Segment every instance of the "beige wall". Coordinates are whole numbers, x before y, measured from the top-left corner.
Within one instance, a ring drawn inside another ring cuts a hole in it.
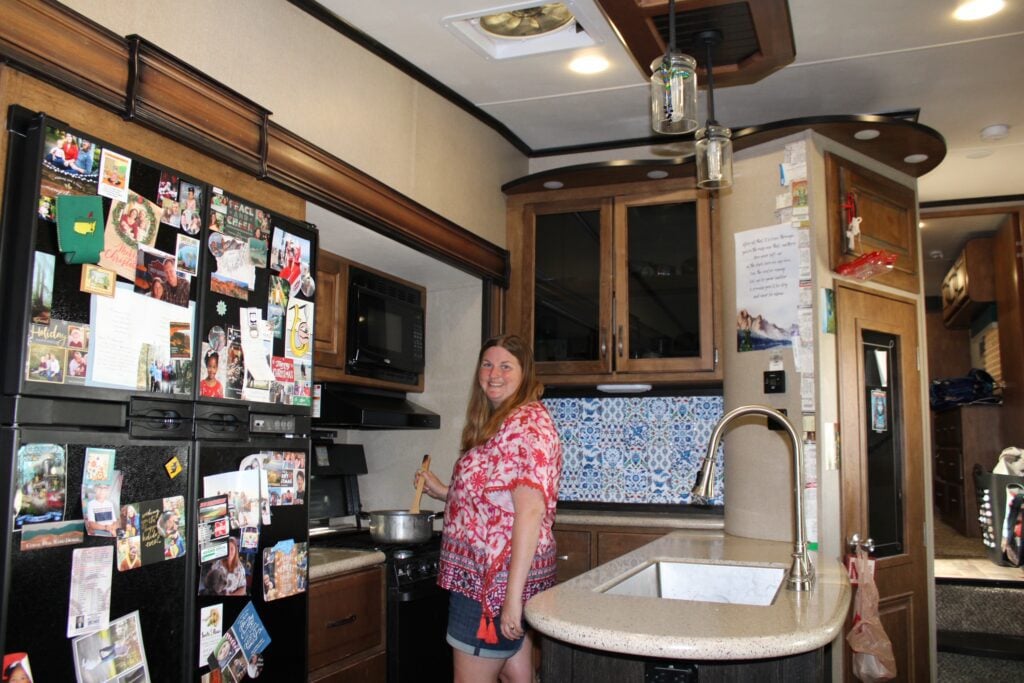
[[[412,478],[425,453],[432,455],[431,469],[445,482],[449,481],[456,458],[476,359],[480,344],[482,305],[482,287],[475,285],[429,290],[425,336],[428,341],[426,362],[425,391],[419,394],[410,394],[408,399],[442,416],[439,430],[383,431],[346,430],[341,440],[347,443],[362,443],[365,449],[368,473],[358,478],[364,510],[409,508],[413,493]],[[425,497],[422,506],[424,510],[442,511],[443,503]]]
[[[177,0],[173,3],[153,0],[66,0],[65,4],[120,35],[138,34],[271,111],[274,121],[438,213],[499,246],[505,246],[504,198],[500,190],[502,184],[527,173],[527,159],[490,128],[297,8],[284,1],[204,0]]]

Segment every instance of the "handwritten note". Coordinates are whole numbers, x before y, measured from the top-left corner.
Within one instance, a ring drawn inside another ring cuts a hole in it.
[[[798,331],[797,307],[799,300],[799,256],[797,231],[789,225],[779,225],[746,231],[736,235],[735,243],[738,341],[740,351],[752,350],[791,345],[791,339]]]

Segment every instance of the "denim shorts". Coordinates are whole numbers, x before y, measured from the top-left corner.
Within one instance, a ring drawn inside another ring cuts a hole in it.
[[[508,640],[502,634],[500,628],[500,615],[495,615],[494,622],[498,643],[490,645],[477,637],[482,611],[481,603],[453,591],[450,596],[447,636],[447,642],[454,648],[475,656],[500,659],[507,659],[514,655],[522,646],[524,639]]]

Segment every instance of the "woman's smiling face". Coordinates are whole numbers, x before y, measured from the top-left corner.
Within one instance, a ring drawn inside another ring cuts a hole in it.
[[[493,407],[496,408],[507,399],[516,393],[523,379],[523,373],[521,365],[516,357],[503,347],[493,346],[486,350],[481,360],[478,372],[478,380],[482,389]]]

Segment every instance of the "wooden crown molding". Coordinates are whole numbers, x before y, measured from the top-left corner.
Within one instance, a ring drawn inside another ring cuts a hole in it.
[[[436,213],[269,120],[272,113],[139,36],[120,37],[99,24],[53,0],[0,0],[0,58],[14,67],[69,90],[78,97],[137,122],[208,155],[282,187],[463,270],[506,288],[508,284],[508,252]]]

